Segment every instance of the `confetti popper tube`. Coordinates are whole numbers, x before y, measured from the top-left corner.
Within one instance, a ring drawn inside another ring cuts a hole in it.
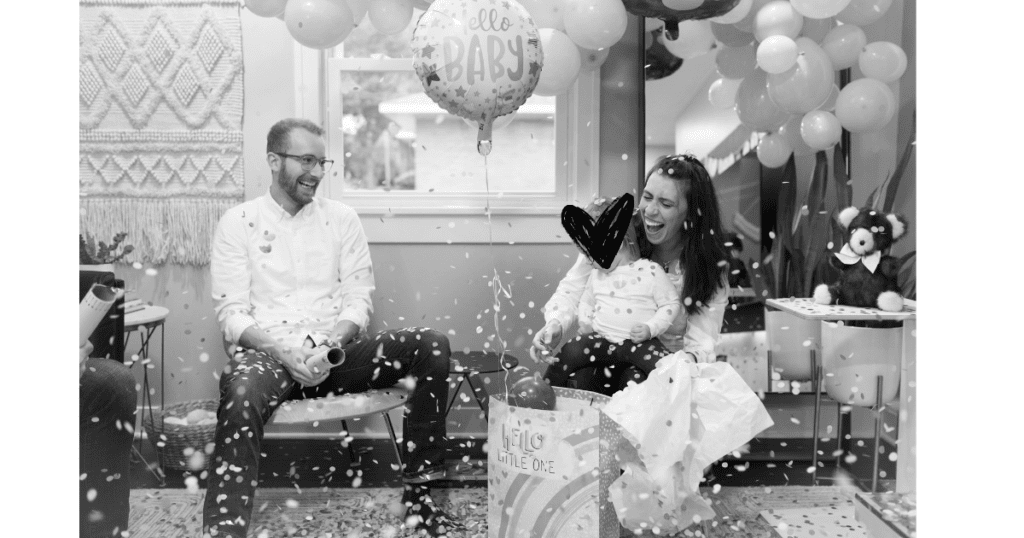
[[[306,360],[305,365],[315,374],[319,374],[342,364],[345,359],[345,353],[343,349],[339,348],[328,348],[310,357]]]
[[[80,346],[84,345],[88,339],[98,326],[116,300],[122,296],[124,292],[120,289],[97,284],[93,284],[80,303]]]

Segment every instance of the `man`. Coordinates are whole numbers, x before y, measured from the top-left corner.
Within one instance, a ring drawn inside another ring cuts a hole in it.
[[[213,457],[210,462],[203,528],[212,536],[246,536],[258,477],[258,463],[264,424],[284,400],[357,392],[392,386],[409,376],[414,383],[404,422],[403,481],[407,523],[436,536],[445,535],[453,522],[431,502],[427,482],[444,476],[443,455],[445,436],[444,410],[448,395],[449,341],[441,332],[420,328],[383,331],[369,337],[365,332],[372,309],[371,295],[375,286],[367,241],[355,210],[337,201],[314,197],[317,187],[334,161],[326,160],[322,128],[302,119],[284,119],[273,126],[267,136],[267,160],[273,178],[268,194],[230,209],[220,220],[212,245],[212,291],[218,320],[228,343],[238,346],[220,380],[221,396]],[[313,352],[302,345],[309,336],[317,345],[325,341],[345,349],[346,359],[341,366],[316,374],[302,363]]]
[[[136,413],[137,392],[133,375],[125,365],[107,358],[89,358],[95,346],[88,340],[80,348],[80,537],[88,538],[119,536],[128,529],[130,485],[130,456]]]

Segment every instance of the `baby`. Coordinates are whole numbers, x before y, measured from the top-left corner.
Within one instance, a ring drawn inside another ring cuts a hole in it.
[[[653,370],[657,360],[669,353],[657,337],[667,330],[680,310],[681,306],[679,295],[661,265],[640,257],[635,227],[630,223],[616,256],[607,269],[595,265],[582,295],[578,309],[579,336],[566,344],[559,353],[557,361],[549,367],[545,376],[553,386],[565,386],[568,380],[577,370],[590,366],[606,367],[613,364],[628,363],[647,373]],[[599,200],[585,209],[595,222],[613,201]]]

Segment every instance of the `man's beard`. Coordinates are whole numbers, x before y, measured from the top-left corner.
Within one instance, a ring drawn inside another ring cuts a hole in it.
[[[313,195],[318,187],[319,182],[310,176],[307,171],[297,176],[289,176],[285,169],[280,172],[285,180],[280,182],[285,193],[297,204],[301,207],[312,201]],[[299,185],[300,180],[312,183],[316,185],[313,189],[313,193],[309,194],[308,199],[304,192],[306,190]]]

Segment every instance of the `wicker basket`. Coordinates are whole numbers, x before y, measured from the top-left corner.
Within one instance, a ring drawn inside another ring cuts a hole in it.
[[[161,418],[156,427],[148,421],[144,421],[145,428],[148,436],[161,449],[164,467],[177,470],[190,470],[189,463],[190,456],[185,454],[186,449],[203,452],[208,444],[214,441],[216,424],[198,425],[180,425],[163,423],[163,434],[162,438],[157,430],[163,418],[172,416],[184,418],[189,412],[198,409],[203,409],[216,412],[218,408],[218,402],[214,400],[193,400],[167,406],[163,412]]]

